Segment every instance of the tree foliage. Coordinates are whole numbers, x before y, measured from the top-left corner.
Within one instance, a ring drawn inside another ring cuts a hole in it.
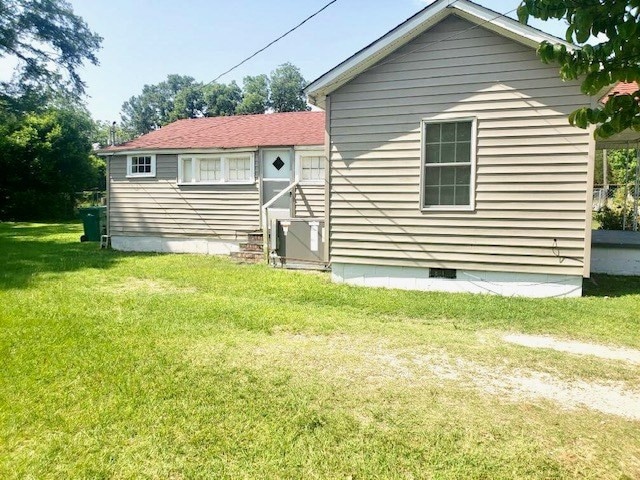
[[[589,95],[603,94],[603,89],[620,81],[625,82],[640,81],[640,0],[590,0],[580,1],[558,0],[523,0],[518,10],[519,20],[525,24],[530,16],[544,20],[551,19],[563,19],[567,21],[566,40],[582,47],[570,50],[565,45],[542,42],[537,50],[544,63],[557,62],[561,65],[560,74],[564,80],[581,79],[582,92]],[[589,124],[598,125],[595,133],[605,139],[628,128],[640,131],[640,90],[635,93],[613,97],[603,105],[593,108],[586,106],[571,113],[569,120],[573,124],[585,129]],[[586,43],[591,37],[607,38],[594,45]]]
[[[191,77],[173,74],[168,76],[166,80],[155,85],[144,85],[141,95],[133,96],[123,104],[121,112],[122,129],[134,135],[144,134],[180,119],[234,115],[239,114],[260,114],[271,110],[278,112],[309,110],[302,89],[306,83],[298,68],[288,62],[273,71],[270,77],[264,74],[244,77],[242,90],[234,80],[228,84],[220,83],[212,83],[204,84],[196,81]]]
[[[246,76],[243,80],[243,97],[236,111],[239,114],[257,114],[264,113],[269,107],[269,78],[264,74],[254,76]]]
[[[238,106],[242,100],[242,91],[235,81],[232,81],[229,85],[217,83],[209,84],[203,87],[204,97],[204,103],[205,107],[202,113],[202,116],[212,117],[234,115]]]
[[[155,85],[145,85],[141,94],[131,98],[122,105],[121,117],[124,128],[140,134],[147,133],[179,118],[189,118],[178,115],[177,111],[188,109],[188,101],[180,95],[183,90],[200,87],[192,77],[170,74],[166,80]],[[176,110],[176,99],[179,103]]]
[[[270,99],[271,108],[276,112],[281,112],[302,111],[309,110],[305,97],[302,91],[306,83],[298,68],[292,64],[287,62],[276,69],[271,73],[270,80],[270,86],[271,90]]]
[[[50,106],[39,111],[18,115],[0,109],[0,219],[22,219],[63,218],[72,216],[75,203],[75,192],[104,186],[104,162],[91,154],[90,140],[94,125],[88,113],[82,108],[68,104]]]
[[[20,96],[31,91],[46,88],[63,89],[77,95],[83,94],[85,86],[77,72],[85,61],[98,65],[96,54],[103,39],[91,31],[83,19],[75,14],[70,4],[64,0],[0,0],[0,57],[12,58],[18,62],[12,81],[0,83],[0,95],[7,97]]]

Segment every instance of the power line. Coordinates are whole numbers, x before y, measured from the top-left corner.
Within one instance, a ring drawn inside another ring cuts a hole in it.
[[[282,39],[294,31],[326,9],[338,0],[332,0],[321,8],[303,20],[295,26],[266,45],[255,52],[243,60],[226,71],[222,73],[212,80],[206,85],[214,83],[222,77],[227,74],[234,70]]]
[[[481,27],[499,18],[509,18],[508,15],[517,10],[517,7],[504,13],[495,12],[497,15],[480,23],[456,32],[444,38],[421,45],[417,48],[398,56],[391,55],[387,59],[375,64],[377,67],[400,59],[424,49],[458,37],[463,34]],[[235,66],[220,75],[207,84],[215,83],[220,78],[233,70],[258,54],[305,23],[338,0],[332,0],[317,11],[305,19],[287,32],[271,42]],[[242,119],[246,115],[231,115],[227,121],[222,122],[215,127],[219,127]],[[453,0],[447,6],[455,4],[458,0]]]
[[[506,17],[517,9],[517,7],[504,13],[494,12],[498,15],[480,23],[456,32],[451,35],[439,40],[432,41],[406,53],[399,56],[391,57],[376,64],[376,66],[380,66],[407,56],[424,49],[455,38],[465,33],[481,27],[499,18]],[[213,83],[221,77],[244,63],[288,34],[338,0],[332,0],[319,10],[304,20],[299,24],[280,37],[269,44],[227,71],[217,77],[209,83]],[[243,115],[232,115],[228,121],[220,123],[220,126],[242,119]],[[457,2],[457,0],[452,0],[449,6]]]

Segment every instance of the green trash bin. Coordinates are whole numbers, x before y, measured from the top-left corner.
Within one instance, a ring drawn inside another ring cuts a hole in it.
[[[84,233],[80,238],[80,242],[89,241],[100,241],[102,235],[106,234],[106,223],[107,206],[95,206],[93,207],[87,207],[78,209],[83,222]]]

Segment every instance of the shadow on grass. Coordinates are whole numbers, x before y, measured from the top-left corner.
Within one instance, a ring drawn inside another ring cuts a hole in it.
[[[584,279],[583,290],[584,297],[620,297],[630,295],[640,295],[640,277],[636,276],[618,276],[599,274],[592,274],[591,279]]]
[[[43,273],[60,273],[90,269],[109,269],[128,255],[108,250],[101,250],[97,242],[80,243],[79,239],[83,229],[76,223],[39,224],[21,223],[0,223],[0,290],[26,288],[38,280],[37,275]]]

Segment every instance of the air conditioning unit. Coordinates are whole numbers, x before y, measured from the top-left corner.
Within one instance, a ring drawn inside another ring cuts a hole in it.
[[[324,268],[328,262],[325,258],[324,252],[325,236],[325,230],[324,219],[312,218],[293,218],[291,219],[278,219],[276,222],[276,242],[275,251],[282,265],[292,267],[299,265],[320,265]]]

